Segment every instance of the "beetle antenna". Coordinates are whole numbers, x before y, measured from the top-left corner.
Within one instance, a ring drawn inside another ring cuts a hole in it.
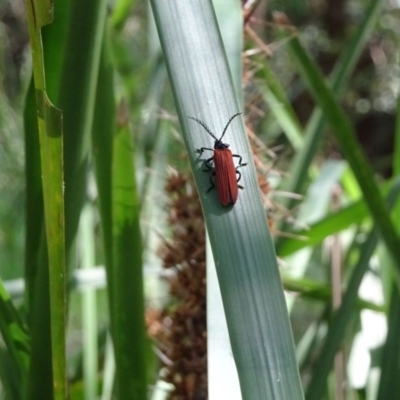
[[[223,131],[221,138],[219,140],[221,141],[226,132],[227,129],[232,120],[237,116],[242,114],[241,112],[239,113],[237,113],[230,118],[228,122]]]
[[[211,132],[211,130],[205,123],[198,119],[193,117],[188,117],[188,118],[193,120],[199,123],[215,140],[218,140],[215,135]]]

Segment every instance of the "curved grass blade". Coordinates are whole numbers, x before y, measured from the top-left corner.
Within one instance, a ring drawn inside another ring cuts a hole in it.
[[[348,46],[343,50],[330,79],[332,90],[336,96],[340,96],[351,73],[364,47],[366,41],[375,23],[380,11],[382,2],[379,0],[371,0],[367,8],[363,19],[359,25],[352,39],[348,42]],[[284,183],[284,189],[290,192],[297,193],[304,193],[305,185],[308,175],[308,170],[314,155],[317,150],[326,125],[326,118],[318,107],[312,115],[305,129],[304,144],[302,150],[297,152],[290,168],[290,179]],[[286,206],[290,209],[295,205],[295,200],[288,199]]]
[[[354,224],[360,223],[364,217],[368,217],[368,209],[364,201],[359,201],[341,209],[340,211],[330,214],[321,220],[310,226],[309,228],[294,232],[298,237],[283,239],[277,248],[277,252],[278,256],[283,257],[290,255],[306,247],[315,245],[322,242],[324,240],[329,236],[339,232]]]
[[[288,45],[295,59],[298,64],[300,71],[312,94],[316,102],[323,111],[325,117],[333,129],[333,132],[340,145],[342,153],[346,157],[360,187],[363,192],[365,201],[391,255],[395,261],[396,269],[396,277],[400,286],[400,254],[398,244],[398,236],[391,221],[389,213],[381,195],[378,187],[373,178],[374,174],[362,151],[348,117],[345,114],[335,99],[332,91],[328,88],[320,71],[308,55],[297,38],[293,38]]]

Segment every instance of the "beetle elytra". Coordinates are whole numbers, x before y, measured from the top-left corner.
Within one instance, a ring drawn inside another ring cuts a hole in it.
[[[244,189],[241,185],[238,184],[241,178],[241,173],[237,170],[240,168],[247,165],[247,163],[242,163],[242,157],[239,155],[233,154],[229,148],[229,144],[223,143],[222,140],[231,121],[242,113],[237,113],[231,117],[225,127],[220,138],[219,139],[214,135],[209,127],[203,122],[197,118],[189,117],[191,119],[199,123],[215,140],[213,149],[204,147],[203,147],[195,151],[201,155],[206,150],[213,152],[213,156],[206,160],[205,161],[206,171],[213,171],[210,177],[211,187],[206,191],[208,192],[215,186],[216,186],[218,194],[221,204],[226,206],[235,204],[238,196],[238,189]],[[238,166],[235,167],[234,158],[238,158]],[[215,175],[215,184],[212,179]],[[214,163],[214,168],[211,164],[212,160]]]

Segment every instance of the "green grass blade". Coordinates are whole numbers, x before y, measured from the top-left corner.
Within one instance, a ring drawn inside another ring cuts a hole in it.
[[[303,144],[303,129],[285,93],[285,92],[278,79],[267,63],[263,63],[262,68],[257,75],[261,80],[259,84],[264,98],[268,103],[273,114],[294,149],[300,149]]]
[[[241,55],[243,47],[243,23],[241,3],[234,0],[214,0],[212,1],[220,30],[233,81],[239,101],[242,103],[242,62]]]
[[[125,103],[120,104],[118,119],[118,130],[114,138],[113,153],[113,168],[112,172],[113,184],[113,242],[114,252],[112,277],[113,287],[112,311],[114,324],[112,328],[117,370],[116,383],[118,398],[125,399],[145,399],[147,394],[146,367],[146,351],[144,317],[144,297],[142,263],[142,252],[141,235],[139,223],[139,198],[137,193],[133,162],[133,147]]]
[[[82,304],[83,356],[83,376],[85,400],[97,400],[97,389],[98,355],[97,328],[96,289],[92,288],[87,288],[82,291]],[[93,268],[95,264],[94,210],[92,204],[87,204],[83,209],[80,222],[79,235],[81,262],[81,269]]]
[[[146,398],[147,387],[145,358],[144,317],[142,263],[141,255],[142,251],[141,236],[139,226],[139,215],[140,207],[133,168],[132,158],[135,154],[128,125],[126,103],[121,102],[117,119],[117,133],[113,140],[113,131],[115,127],[115,109],[113,87],[113,74],[108,43],[104,43],[99,73],[93,134],[92,138],[96,171],[106,263],[111,326],[117,370],[116,375],[117,392],[120,398],[133,399]]]
[[[74,259],[74,244],[81,206],[86,192],[86,167],[88,158],[87,139],[93,115],[94,93],[97,82],[96,68],[102,37],[101,30],[104,25],[106,8],[104,2],[86,3],[83,9],[75,2],[73,18],[69,36],[67,35],[70,13],[69,9],[71,2],[57,3],[55,23],[45,29],[45,50],[46,69],[49,73],[46,81],[53,97],[64,110],[65,141],[64,145],[65,179],[66,200],[65,205],[66,217],[66,259]],[[39,248],[39,271],[28,271],[26,276],[36,276],[32,285],[29,281],[30,292],[29,297],[35,300],[31,303],[32,350],[31,373],[28,390],[30,398],[49,398],[53,386],[51,382],[52,376],[51,368],[46,360],[52,356],[48,346],[51,342],[47,331],[51,325],[47,311],[48,307],[48,279],[46,267],[46,248],[44,234],[37,234],[33,240],[40,238],[42,244]],[[38,101],[38,108],[42,107],[43,101]],[[82,116],[76,113],[82,111]],[[35,297],[30,296],[34,291]],[[37,257],[31,261],[36,262]]]
[[[306,247],[315,245],[322,242],[324,240],[329,236],[339,232],[349,227],[353,224],[361,223],[362,219],[368,216],[368,209],[364,201],[359,201],[341,209],[340,211],[327,215],[326,217],[312,225],[308,228],[294,233],[299,237],[288,238],[281,241],[277,250],[278,257],[284,257],[292,254]]]
[[[44,227],[44,216],[43,193],[41,174],[40,149],[35,94],[35,90],[32,79],[27,98],[24,117],[25,127],[26,159],[27,199],[27,216],[25,270],[27,307],[29,311],[28,325],[31,338],[31,352],[29,376],[27,386],[27,399],[35,399],[39,396],[44,399],[51,399],[53,395],[52,372],[52,358],[50,324],[49,281],[49,271],[45,228]]]
[[[400,96],[398,99],[397,106],[396,123],[394,143],[393,166],[393,176],[398,177],[400,174]],[[400,201],[395,207],[393,215],[395,221],[400,221]],[[397,227],[397,231],[399,232],[399,227]]]
[[[395,137],[395,151],[393,159],[394,164],[393,165],[394,176],[395,174],[396,176],[400,174],[400,98],[398,99],[397,108],[397,115]]]
[[[39,137],[37,118],[37,107],[35,97],[35,89],[32,80],[27,97],[24,116],[25,127],[26,167],[27,215],[25,271],[27,307],[29,311],[28,323],[32,341],[28,389],[28,398],[36,399],[40,397],[43,399],[52,398],[53,387],[52,380],[50,322],[49,285],[47,247],[45,230],[42,179]],[[69,2],[58,2],[55,11],[55,22],[42,28],[46,77],[46,89],[51,99],[58,99],[62,63],[64,58],[63,52],[69,15]]]
[[[370,215],[368,208],[364,200],[360,200],[345,206],[338,211],[329,214],[320,220],[312,224],[307,228],[293,232],[295,237],[282,239],[277,246],[277,253],[279,257],[284,257],[292,254],[306,247],[315,245],[322,242],[327,237],[339,232],[349,227],[354,224],[358,224],[362,222],[362,220]],[[382,193],[386,197],[389,192],[390,186],[384,183]],[[359,197],[358,192],[356,196],[357,199]]]
[[[347,159],[360,187],[363,192],[365,201],[380,231],[386,245],[395,262],[397,275],[400,283],[400,254],[398,246],[398,237],[395,230],[384,202],[377,185],[373,178],[374,174],[362,151],[348,117],[345,114],[337,102],[331,90],[328,88],[320,71],[308,55],[300,43],[297,37],[290,41],[288,46],[299,67],[301,73],[319,107],[323,110],[325,117],[333,129],[333,132],[341,148],[342,153]]]
[[[326,303],[331,303],[332,295],[331,285],[325,283],[317,282],[308,278],[302,278],[294,279],[290,277],[283,275],[282,278],[284,289],[290,292],[296,293],[299,297],[313,299],[317,299],[325,302]],[[358,310],[367,309],[375,311],[384,312],[384,306],[375,303],[358,298],[356,304]]]
[[[25,152],[26,199],[26,219],[25,252],[25,267],[26,299],[29,307],[33,305],[34,285],[35,277],[39,269],[45,267],[43,260],[39,260],[40,248],[43,243],[44,215],[43,194],[41,176],[39,132],[38,134],[37,117],[34,83],[32,79],[28,90],[24,112],[24,124],[25,146],[29,150]]]
[[[380,379],[377,400],[385,400],[393,397],[393,393],[397,393],[400,388],[399,375],[400,370],[399,367],[400,343],[398,339],[399,338],[400,324],[400,297],[398,288],[393,284],[392,295],[390,306],[390,310],[388,314],[388,330],[386,340],[384,344],[380,364]]]
[[[65,55],[60,87],[57,100],[64,113],[64,151],[66,234],[66,258],[68,267],[74,267],[76,259],[75,254],[75,244],[81,209],[86,198],[87,175],[90,159],[90,136],[92,131],[100,60],[105,22],[107,11],[107,2],[103,0],[96,0],[86,1],[84,8],[79,0],[72,0],[71,5],[69,28],[66,43],[59,43],[59,46],[64,46]]]
[[[381,371],[377,400],[383,400],[391,397],[393,393],[398,391],[399,385],[398,379],[399,373],[399,356],[398,341],[400,325],[399,311],[400,301],[399,291],[397,287],[393,287],[391,293],[391,299],[390,310],[388,314],[388,331],[386,341],[383,347],[382,356],[380,363]],[[393,158],[393,175],[399,178],[400,174],[400,98],[398,98],[396,119],[395,142]],[[400,202],[397,202],[394,208],[393,215],[395,221],[400,221]],[[397,232],[399,232],[399,226],[397,226]]]
[[[65,261],[64,214],[63,159],[63,152],[61,112],[54,107],[49,100],[46,93],[45,74],[41,31],[41,27],[51,22],[52,16],[52,9],[51,5],[27,2],[28,23],[31,41],[33,57],[33,70],[35,82],[39,132],[45,218],[46,233],[48,240],[49,276],[50,298],[51,327],[52,360],[54,399],[67,399],[66,376],[66,356],[65,352],[66,334],[65,330],[66,324],[66,284]]]
[[[395,148],[394,150],[395,152],[393,156],[393,171],[394,175],[399,175],[400,173],[400,96],[397,101],[397,116],[395,138]]]
[[[330,79],[332,90],[336,95],[340,95],[345,87],[347,81],[353,70],[356,63],[359,58],[368,37],[376,21],[380,11],[382,2],[379,0],[371,0],[366,10],[365,14],[354,35],[348,43],[348,46],[343,50]],[[317,108],[310,119],[305,130],[304,146],[301,151],[297,152],[290,168],[290,179],[284,185],[285,190],[295,193],[304,193],[305,185],[308,175],[308,169],[318,148],[326,124],[326,120],[321,110]],[[296,201],[289,199],[286,205],[289,209],[293,207]]]
[[[114,71],[111,62],[108,43],[105,41],[103,45],[103,49],[100,62],[97,88],[95,110],[92,133],[92,146],[95,174],[98,193],[99,210],[102,234],[105,263],[107,275],[107,283],[108,299],[110,303],[110,310],[113,297],[112,292],[113,285],[112,276],[112,199],[112,148],[113,134],[115,126],[115,103],[113,83],[114,75]],[[112,321],[112,312],[110,316]]]
[[[202,170],[202,159],[195,154],[195,149],[212,145],[212,140],[200,126],[187,116],[200,118],[218,134],[232,115],[242,110],[238,103],[210,1],[201,2],[190,0],[183,2],[176,0],[166,2],[162,0],[152,0],[152,5],[186,146],[200,196],[215,260],[233,353],[238,371],[243,398],[252,400],[269,398],[297,400],[303,397],[294,351],[292,335],[273,246],[261,200],[254,166],[250,161],[252,157],[243,124],[238,118],[233,121],[224,140],[230,143],[234,153],[240,153],[249,164],[247,168],[242,168],[244,190],[240,192],[238,201],[233,208],[221,206],[215,192],[206,193],[210,178]]]
[[[27,399],[36,399],[39,395],[44,399],[51,399],[53,395],[52,391],[52,360],[50,322],[50,317],[48,263],[44,217],[43,192],[41,176],[40,149],[34,84],[32,79],[27,96],[24,117],[25,145],[27,150],[25,154],[26,166],[26,222],[25,271],[26,293],[25,297],[29,314],[28,323],[31,342],[31,351],[29,367],[29,374],[26,387]]]
[[[312,378],[306,392],[306,400],[317,400],[322,398],[325,392],[328,375],[332,367],[335,355],[340,345],[343,341],[344,335],[347,327],[354,316],[354,309],[358,294],[358,290],[362,279],[369,266],[369,261],[374,252],[379,240],[379,229],[376,223],[375,226],[360,249],[360,256],[352,274],[342,301],[342,305],[334,315],[330,325],[330,328],[319,358],[314,366]],[[398,178],[388,196],[388,203],[391,208],[397,199],[400,191],[400,181]]]
[[[10,297],[6,291],[0,279],[0,330],[2,338],[7,349],[8,357],[7,373],[11,375],[18,384],[14,385],[14,396],[9,392],[12,390],[5,387],[7,395],[12,399],[23,398],[23,393],[22,391],[25,386],[29,368],[30,350],[30,340],[26,329],[20,319],[18,312],[15,308]],[[6,383],[8,380],[6,379],[2,382]],[[1,357],[6,357],[3,354]]]

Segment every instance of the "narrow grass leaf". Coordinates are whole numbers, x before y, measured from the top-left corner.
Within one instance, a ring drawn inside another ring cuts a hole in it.
[[[112,179],[113,183],[113,269],[112,273],[113,293],[112,305],[113,321],[112,328],[117,371],[116,376],[116,385],[118,398],[140,400],[147,397],[146,365],[146,350],[144,316],[144,299],[141,233],[139,223],[139,200],[134,172],[133,155],[134,154],[126,105],[123,101],[117,111],[117,131],[114,138]]]
[[[388,330],[386,340],[384,344],[380,364],[380,377],[377,400],[384,400],[392,398],[394,393],[398,393],[400,389],[399,375],[400,369],[399,365],[400,345],[400,341],[398,340],[400,331],[400,297],[398,287],[394,284],[392,287],[392,296],[388,316]]]
[[[371,0],[366,9],[366,11],[353,36],[348,42],[348,44],[343,50],[330,79],[330,84],[335,95],[340,96],[348,79],[352,72],[356,63],[360,56],[369,35],[376,21],[380,11],[382,2],[379,0]],[[318,148],[326,124],[326,120],[324,115],[318,107],[313,113],[305,129],[304,146],[295,156],[290,169],[290,179],[284,185],[285,190],[295,193],[303,193],[305,188],[305,183],[308,177],[308,169]],[[286,206],[290,208],[294,207],[295,201],[288,199]]]
[[[63,153],[61,112],[52,105],[47,96],[46,91],[44,62],[41,32],[41,27],[51,22],[52,18],[52,7],[48,4],[27,2],[27,10],[29,31],[31,40],[33,59],[33,70],[36,92],[36,102],[38,113],[38,120],[44,204],[46,233],[48,240],[49,276],[50,298],[52,359],[54,399],[66,399],[67,395],[66,380],[66,356],[65,352],[66,336],[65,330],[66,324],[66,282],[65,259],[64,214],[63,159]]]
[[[213,0],[213,5],[220,31],[233,81],[240,103],[243,103],[242,84],[242,60],[241,56],[243,47],[243,27],[242,8],[240,2],[233,0]]]
[[[400,326],[400,299],[398,287],[393,285],[391,293],[391,300],[390,309],[388,315],[388,331],[386,341],[383,347],[382,356],[380,363],[381,372],[377,400],[383,400],[391,397],[394,392],[398,392],[399,388],[399,382],[398,378],[399,374],[399,341],[398,341]],[[400,98],[399,96],[397,106],[395,140],[393,159],[393,175],[398,178],[400,175]],[[400,221],[400,202],[398,201],[394,207],[393,216],[395,221]],[[399,225],[397,225],[397,232],[400,231]]]
[[[284,257],[292,254],[308,246],[314,246],[320,243],[329,236],[339,232],[350,227],[351,225],[360,223],[365,218],[369,215],[367,206],[363,200],[349,205],[336,212],[329,214],[324,218],[311,225],[308,229],[299,230],[295,232],[295,237],[282,239],[277,248],[277,253],[279,257]]]
[[[75,268],[76,258],[76,237],[82,206],[86,200],[87,190],[87,177],[90,161],[90,136],[92,131],[99,69],[107,10],[107,1],[89,0],[85,2],[85,8],[79,0],[72,0],[71,5],[68,34],[66,42],[58,46],[64,46],[64,60],[57,101],[58,106],[63,109],[64,143],[65,202],[66,224],[66,260],[68,268]]]
[[[305,298],[324,301],[326,303],[331,303],[332,293],[331,286],[326,283],[317,282],[308,278],[304,278],[294,279],[290,277],[283,275],[282,277],[283,285],[286,290],[290,292],[296,293],[297,296]],[[356,302],[357,309],[367,309],[375,311],[383,312],[384,308],[382,305],[378,304],[358,298]]]
[[[107,274],[107,287],[110,310],[113,299],[112,264],[113,258],[112,235],[112,151],[113,136],[115,125],[115,100],[113,84],[114,74],[114,70],[111,61],[109,43],[104,41],[100,60],[98,77],[92,134],[92,152],[94,164],[94,169],[98,193],[99,210],[106,270]],[[112,326],[112,312],[110,315]]]
[[[0,281],[0,332],[6,348],[8,360],[8,372],[19,384],[14,386],[16,392],[14,397],[9,393],[10,398],[22,398],[23,396],[21,382],[25,384],[28,375],[30,355],[30,339],[26,328],[23,324],[18,313],[18,312],[14,306],[10,297],[6,291],[1,280]],[[0,357],[6,357],[5,355]]]
[[[299,150],[303,145],[303,129],[285,93],[285,92],[278,79],[267,63],[263,63],[262,67],[257,74],[257,77],[261,78],[260,85],[260,90],[262,93],[277,121],[294,149]]]
[[[85,400],[97,400],[98,347],[97,338],[97,313],[96,288],[85,288],[82,292],[82,309],[83,353],[84,389],[83,387]],[[81,260],[81,269],[90,269],[95,265],[94,210],[92,205],[88,203],[84,208],[82,212],[79,231],[79,237]]]
[[[328,88],[320,71],[308,55],[300,43],[297,37],[290,41],[288,46],[299,67],[301,73],[319,107],[323,110],[325,117],[333,129],[333,132],[340,145],[342,153],[346,157],[359,185],[363,192],[365,201],[380,231],[386,245],[395,262],[397,279],[400,285],[400,253],[398,245],[398,237],[392,223],[386,206],[380,193],[378,186],[373,178],[374,174],[363,153],[359,143],[357,142],[355,133],[348,118],[337,102],[331,90]]]
[[[396,125],[394,143],[393,166],[393,176],[397,178],[400,174],[400,97],[399,95],[397,102]],[[400,221],[400,202],[398,202],[395,207],[393,215],[395,221]],[[397,225],[397,231],[399,234],[400,227]]]
[[[369,266],[370,259],[374,252],[379,240],[379,229],[376,223],[375,226],[370,233],[365,241],[361,246],[359,252],[360,256],[351,276],[340,307],[333,316],[327,336],[318,359],[314,366],[312,377],[306,392],[306,400],[318,400],[324,397],[328,376],[333,364],[334,357],[340,345],[343,341],[346,329],[350,321],[355,317],[354,308],[357,299],[359,286],[363,277]],[[398,179],[394,184],[388,196],[388,205],[392,208],[399,195],[400,189],[400,180]]]

